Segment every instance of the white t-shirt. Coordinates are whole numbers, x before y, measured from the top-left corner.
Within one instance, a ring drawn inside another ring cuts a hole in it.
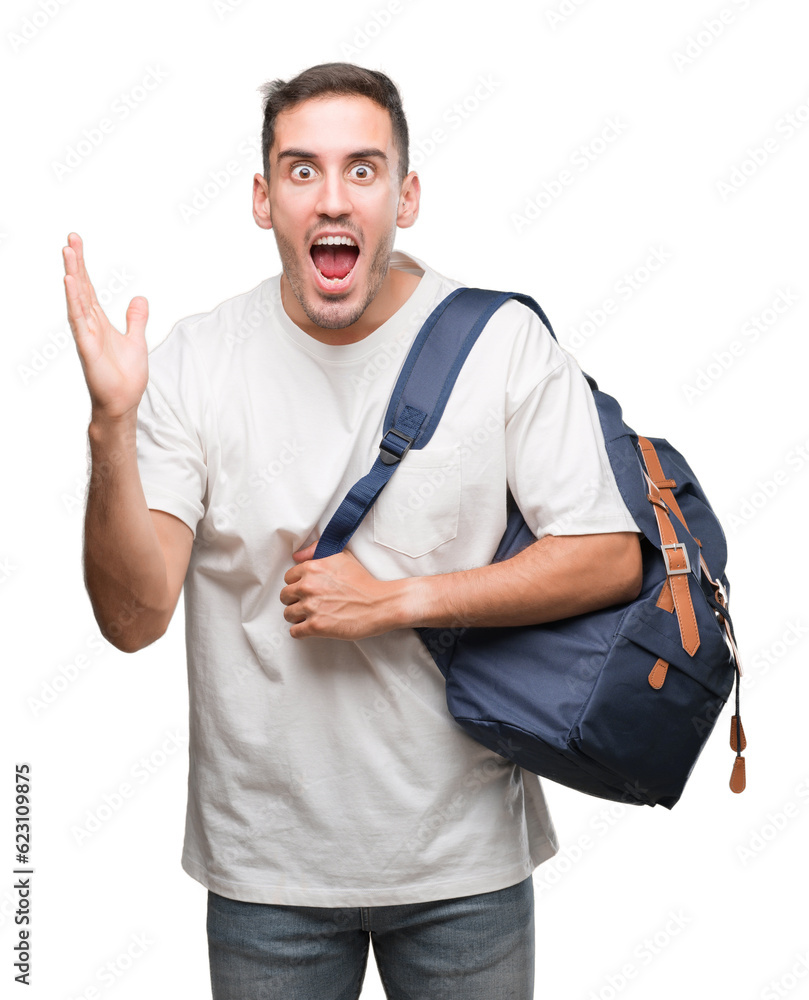
[[[362,341],[341,347],[318,342],[291,321],[280,304],[280,274],[204,313],[185,318],[149,354],[150,380],[138,412],[138,463],[148,507],[174,513],[196,533],[184,589],[190,708],[188,810],[182,865],[186,872],[219,895],[252,902],[336,907],[411,903],[497,890],[521,881],[559,849],[539,778],[471,740],[453,720],[446,706],[444,679],[417,633],[409,627],[358,641],[319,638],[291,639],[279,596],[294,553],[319,536],[351,486],[369,471],[378,453],[389,396],[411,343],[434,306],[460,282],[446,279],[415,257],[396,251],[390,264],[423,277],[399,312]],[[364,567],[379,580],[451,572],[490,564],[506,525],[506,483],[536,536],[638,530],[614,483],[591,393],[574,359],[560,348],[530,309],[511,299],[489,320],[463,366],[442,418],[426,448],[408,453],[347,546]]]

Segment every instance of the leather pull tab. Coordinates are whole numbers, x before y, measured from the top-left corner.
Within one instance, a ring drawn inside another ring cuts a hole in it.
[[[656,689],[660,689],[665,681],[669,664],[664,660],[659,657],[648,676],[649,684]]]
[[[734,715],[731,720],[730,745],[732,750],[736,752],[742,751],[746,749],[746,739],[741,721],[739,717]],[[740,737],[741,745],[737,747],[737,719],[738,721],[738,734]]]
[[[730,789],[735,793],[740,793],[745,789],[746,785],[745,760],[744,756],[737,756],[734,762],[732,773],[730,780]]]
[[[674,602],[668,578],[667,577],[663,584],[657,601],[656,606],[670,613],[674,613]]]

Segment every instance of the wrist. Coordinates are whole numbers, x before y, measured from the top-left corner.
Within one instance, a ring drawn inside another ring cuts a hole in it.
[[[119,440],[123,437],[129,437],[134,435],[137,427],[137,409],[121,415],[112,416],[102,411],[93,410],[88,428],[88,433],[91,443],[102,442],[112,439]]]
[[[409,577],[386,582],[387,591],[385,598],[385,612],[391,630],[424,626],[428,624],[427,618],[429,577]]]

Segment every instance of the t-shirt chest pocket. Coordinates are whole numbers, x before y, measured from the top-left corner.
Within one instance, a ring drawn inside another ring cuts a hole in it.
[[[373,508],[373,526],[375,542],[412,557],[420,557],[457,536],[459,522],[461,489],[461,462],[459,445],[435,448],[428,446],[423,450],[412,450],[408,452],[375,502]]]

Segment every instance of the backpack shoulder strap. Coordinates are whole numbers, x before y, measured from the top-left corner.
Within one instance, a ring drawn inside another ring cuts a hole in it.
[[[421,449],[429,442],[440,420],[459,373],[472,347],[491,316],[508,299],[515,298],[533,310],[556,338],[549,321],[535,299],[520,293],[461,287],[452,291],[438,304],[427,319],[413,342],[391,396],[383,424],[386,429],[380,444],[379,454],[369,473],[353,486],[333,515],[319,539],[313,558],[324,558],[343,549],[408,451]]]

